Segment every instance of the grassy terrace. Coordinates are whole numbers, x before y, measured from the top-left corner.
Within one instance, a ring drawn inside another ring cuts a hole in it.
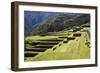
[[[52,33],[53,32],[48,33],[48,36],[30,36],[25,38],[25,42],[26,41],[28,42],[24,45],[26,45],[24,56],[25,56],[25,61],[35,61],[50,60],[57,60],[72,59],[85,59],[90,58],[90,48],[87,44],[88,41],[89,43],[89,40],[87,32],[83,31],[85,32],[81,31],[83,32],[80,31],[76,32],[60,31],[62,32],[58,32]],[[84,30],[89,29],[89,27],[87,28]]]

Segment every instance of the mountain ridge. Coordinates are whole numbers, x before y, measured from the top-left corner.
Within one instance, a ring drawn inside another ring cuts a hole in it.
[[[72,13],[60,13],[56,14],[58,13],[50,14],[45,12],[41,14],[41,12],[38,13],[37,11],[36,14],[32,14],[31,12],[31,14],[29,13],[32,18],[33,16],[33,20],[31,19],[29,20],[27,15],[25,18],[26,18],[26,22],[24,18],[24,21],[26,23],[24,27],[25,33],[25,35],[44,35],[49,32],[56,32],[61,31],[67,28],[75,26],[79,26],[85,23],[90,22],[90,15],[88,14]],[[30,23],[29,26],[27,20],[31,21],[31,22],[35,22],[34,23]],[[38,23],[35,23],[36,21],[34,20],[37,20]],[[39,22],[38,20],[39,18]]]

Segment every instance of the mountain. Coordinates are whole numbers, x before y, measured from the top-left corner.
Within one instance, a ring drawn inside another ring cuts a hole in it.
[[[90,21],[90,15],[88,14],[83,14],[69,13],[64,13],[54,16],[48,16],[48,18],[40,23],[33,27],[32,28],[31,32],[29,33],[32,35],[44,35],[48,33],[49,32],[57,32],[63,30],[67,28],[70,28],[74,26],[79,26],[85,23],[91,22]]]
[[[24,24],[25,34],[30,34],[31,31],[33,26],[35,25],[35,27],[37,23],[38,24],[42,22],[48,18],[50,16],[55,16],[59,14],[60,13],[51,12],[47,12],[33,11],[24,11]]]

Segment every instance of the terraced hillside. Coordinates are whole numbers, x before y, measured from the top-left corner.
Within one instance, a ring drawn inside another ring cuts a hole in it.
[[[85,59],[90,58],[90,25],[88,24],[84,24],[80,26],[76,26],[74,27],[69,29],[65,29],[61,31],[57,32],[49,32],[45,35],[38,36],[40,35],[33,36],[29,36],[25,37],[25,50],[24,54],[25,58],[25,61],[35,61],[50,60],[62,60],[66,59],[64,60],[73,59]]]

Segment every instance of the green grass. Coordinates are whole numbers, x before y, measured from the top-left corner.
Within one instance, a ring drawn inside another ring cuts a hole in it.
[[[25,58],[25,61],[35,61],[50,60],[62,60],[67,59],[65,60],[72,59],[85,59],[90,58],[90,48],[84,43],[88,42],[85,40],[89,39],[87,37],[87,33],[85,32],[81,32],[82,35],[80,37],[76,37],[75,40],[71,40],[66,43],[62,43],[64,42],[62,41],[56,45],[55,45],[50,49],[49,49],[44,52],[37,53],[39,54],[34,57],[31,57]],[[42,36],[44,37],[38,36],[29,36],[31,37],[27,37],[26,40],[39,40],[46,39],[44,40],[52,39],[56,39],[60,36]],[[55,50],[52,49],[56,46]],[[31,47],[29,44],[28,47]],[[62,44],[59,46],[57,45]]]
[[[26,37],[25,40],[31,40],[33,41],[36,40],[34,41],[39,40],[46,39],[44,40],[49,39],[54,39],[59,37],[57,36],[42,36],[44,37],[40,36],[28,36],[30,37]]]

